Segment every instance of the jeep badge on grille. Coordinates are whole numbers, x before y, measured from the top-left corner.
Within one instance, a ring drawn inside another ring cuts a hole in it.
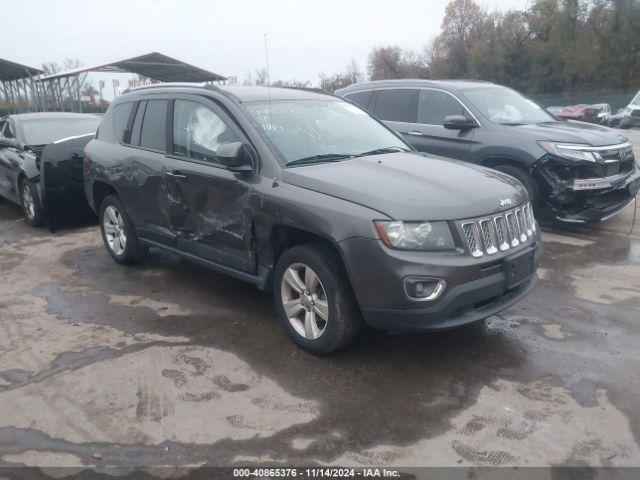
[[[499,207],[508,207],[512,205],[512,202],[510,198],[506,198],[504,199],[499,199]]]

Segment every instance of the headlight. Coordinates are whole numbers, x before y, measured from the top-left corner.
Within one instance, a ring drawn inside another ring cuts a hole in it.
[[[631,116],[632,109],[630,108],[625,108],[622,115],[625,117]]]
[[[589,145],[575,144],[561,144],[543,141],[538,141],[539,146],[549,153],[560,157],[575,160],[581,160],[595,162],[598,160],[599,154],[589,150],[590,146]]]
[[[454,250],[455,246],[449,226],[446,222],[413,222],[391,221],[379,221],[374,223],[383,242],[389,247],[404,250],[440,251],[447,250]]]

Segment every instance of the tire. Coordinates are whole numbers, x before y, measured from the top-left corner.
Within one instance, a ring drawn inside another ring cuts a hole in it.
[[[132,222],[127,214],[121,201],[117,195],[109,195],[103,201],[100,208],[100,228],[105,247],[110,255],[117,263],[126,265],[138,263],[147,255],[148,248],[141,246]]]
[[[532,206],[535,210],[537,207],[539,198],[537,185],[531,176],[522,169],[511,165],[498,165],[493,168],[515,178],[521,182],[527,191]]]
[[[297,346],[313,354],[327,354],[347,345],[353,341],[360,330],[362,322],[358,306],[342,266],[336,254],[324,246],[313,244],[293,246],[281,255],[275,268],[273,291],[279,321]],[[310,291],[311,295],[304,295],[304,289]],[[285,302],[290,305],[285,312]]]
[[[32,227],[39,227],[44,225],[44,217],[36,186],[32,182],[25,178],[20,183],[20,202],[26,220]]]

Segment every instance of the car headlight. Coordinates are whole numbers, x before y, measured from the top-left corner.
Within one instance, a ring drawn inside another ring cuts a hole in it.
[[[590,146],[581,144],[562,144],[544,141],[538,141],[539,146],[552,155],[574,160],[581,160],[594,162],[598,161],[599,154],[589,150]]]
[[[624,116],[622,117],[627,117],[631,116],[632,109],[630,108],[625,108],[622,114]]]
[[[406,250],[439,251],[455,249],[455,244],[449,227],[447,223],[442,221],[434,222],[413,222],[391,221],[376,221],[375,225],[382,241],[389,247],[397,249]]]

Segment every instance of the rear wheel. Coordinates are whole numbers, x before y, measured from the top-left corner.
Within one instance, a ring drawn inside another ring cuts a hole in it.
[[[361,323],[360,314],[354,297],[341,265],[335,254],[329,249],[319,245],[300,245],[285,251],[281,256],[276,267],[274,278],[274,298],[280,322],[294,342],[303,349],[315,353],[329,353],[352,342],[360,329]]]
[[[27,222],[34,227],[41,227],[44,223],[43,214],[38,195],[36,186],[32,182],[25,178],[21,181],[20,188],[20,194],[21,206]]]
[[[103,200],[100,211],[100,226],[104,244],[111,257],[118,263],[123,264],[129,264],[136,263],[142,260],[149,249],[140,245],[138,238],[132,223],[125,210],[119,198],[115,195],[109,195]]]

